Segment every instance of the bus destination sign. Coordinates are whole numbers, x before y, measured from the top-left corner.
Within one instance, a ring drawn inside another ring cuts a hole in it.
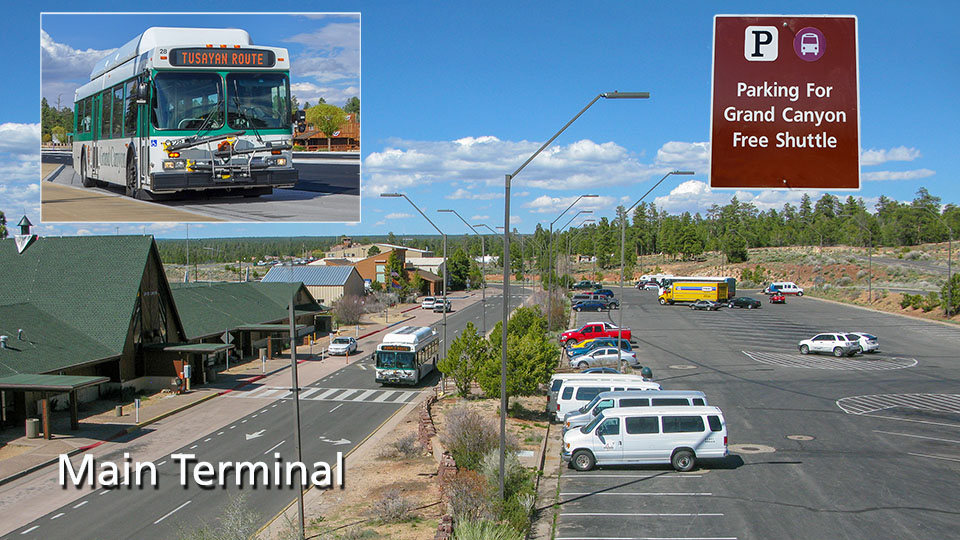
[[[410,351],[410,348],[408,346],[396,345],[381,345],[380,350],[389,351]]]
[[[274,52],[269,50],[241,49],[184,48],[182,49],[172,49],[170,57],[170,65],[185,67],[233,67],[266,68],[273,67],[277,61]]]

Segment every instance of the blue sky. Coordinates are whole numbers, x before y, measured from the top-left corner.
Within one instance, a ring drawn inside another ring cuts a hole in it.
[[[859,20],[862,190],[836,193],[863,197],[870,206],[881,195],[908,201],[922,185],[946,203],[960,203],[956,159],[958,138],[952,98],[960,84],[954,21],[960,10],[954,3],[807,2],[799,13],[794,2],[691,2],[677,3],[604,2],[585,9],[583,2],[486,2],[481,3],[429,2],[324,2],[315,10],[361,12],[363,221],[356,225],[193,225],[189,234],[194,236],[385,234],[429,234],[432,228],[401,199],[379,199],[378,192],[402,190],[451,235],[466,232],[455,216],[434,213],[438,208],[453,208],[475,223],[502,224],[503,179],[598,93],[611,90],[651,92],[651,100],[600,100],[515,179],[511,205],[515,225],[523,232],[550,221],[581,193],[597,193],[600,198],[582,201],[578,208],[595,210],[594,217],[611,216],[617,204],[629,205],[669,169],[693,169],[695,177],[671,177],[650,196],[669,211],[702,211],[714,203],[725,204],[734,192],[707,188],[713,14],[720,13],[854,14]],[[29,54],[40,33],[40,13],[25,7],[8,7],[5,12],[16,21],[0,38],[5,48],[25,53],[0,55],[3,71],[22,74],[24,85],[6,81],[0,103],[0,208],[14,224],[23,211],[38,208],[38,123],[39,54]],[[297,56],[311,53],[305,39],[288,41],[330,21],[290,16],[148,16],[126,17],[146,25],[234,25],[246,28],[257,43],[288,46],[294,59],[292,80],[318,87],[333,85],[297,72]],[[106,49],[127,42],[140,29],[83,28],[62,17],[45,16],[43,27],[52,41],[77,51]],[[752,191],[737,194],[765,209],[799,201],[802,191]],[[184,225],[129,225],[122,230],[152,232],[162,237],[183,237]],[[114,227],[59,225],[40,229],[41,233],[114,232]],[[129,9],[129,3],[95,2],[89,6],[105,11]],[[276,1],[270,7],[292,10],[311,9],[311,4]],[[73,9],[73,3],[46,2],[46,12]],[[237,1],[230,9],[258,10],[263,3]]]

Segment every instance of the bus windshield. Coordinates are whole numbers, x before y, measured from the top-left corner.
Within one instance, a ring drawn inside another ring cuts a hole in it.
[[[414,353],[407,352],[385,351],[377,351],[376,367],[383,369],[415,369],[415,357]]]
[[[222,108],[223,94],[222,79],[219,74],[192,72],[170,73],[157,73],[154,82],[154,94],[152,102],[152,115],[153,125],[159,129],[197,130],[203,126],[209,129],[216,129],[222,127]]]
[[[232,129],[244,129],[253,128],[258,129],[285,128],[290,126],[291,122],[287,76],[282,73],[233,73],[227,75],[228,107],[228,123]]]

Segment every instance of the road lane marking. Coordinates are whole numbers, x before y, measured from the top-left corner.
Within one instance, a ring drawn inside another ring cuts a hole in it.
[[[158,467],[159,467],[163,465],[168,461],[166,460],[164,460],[159,463],[155,465]]]
[[[236,427],[236,425],[233,425],[228,428],[230,429],[235,429]]]
[[[265,452],[264,451],[264,455],[268,454],[272,451],[274,450],[285,442],[285,440],[282,440],[282,441],[269,449]]]
[[[211,439],[212,438],[207,438],[202,442],[209,442]]]
[[[62,512],[55,515],[50,518],[52,520],[54,520],[58,518],[63,516],[65,514]]]
[[[879,430],[872,430],[876,433],[895,435],[936,441],[960,444],[960,440],[938,438],[934,437],[925,436],[903,433],[883,431]]]
[[[256,418],[258,415],[259,414],[254,414],[253,413],[252,418]]]
[[[189,500],[187,501],[168,513],[154,522],[153,523],[153,524],[157,524],[159,523],[171,515],[178,511],[192,502],[193,501]]]
[[[556,537],[555,540],[738,540],[738,537],[708,537],[704,536],[688,537],[614,537],[606,536],[604,537]]]
[[[930,455],[918,453],[907,453],[910,455],[935,459],[947,460],[949,461],[960,462],[960,459],[951,457]]]
[[[592,512],[574,512],[572,513],[561,513],[560,516],[600,516],[621,517],[625,516],[634,517],[717,517],[726,515],[722,513],[614,513]]]
[[[240,422],[242,423],[246,423],[247,421],[247,419],[244,419]]]
[[[27,534],[31,532],[39,527],[40,526],[36,525],[26,530],[21,532],[20,534],[23,535]]]
[[[592,492],[571,492],[569,493],[560,493],[560,496],[607,496],[611,495],[624,496],[712,496],[712,492],[606,492],[602,493]]]
[[[338,409],[339,408],[344,404],[342,403],[339,404],[329,411],[331,413]]]
[[[78,505],[73,506],[74,509],[78,508],[88,503],[90,501],[83,501],[77,504]]]
[[[582,478],[655,478],[700,478],[704,475],[672,474],[637,474],[633,475],[629,474],[619,474],[615,475],[611,474],[574,474],[566,477],[565,479],[570,480]]]
[[[104,495],[110,493],[110,490],[108,489],[103,491],[98,495]]]
[[[188,449],[192,449],[190,450],[197,448],[198,446],[199,445],[194,445],[192,446]]]

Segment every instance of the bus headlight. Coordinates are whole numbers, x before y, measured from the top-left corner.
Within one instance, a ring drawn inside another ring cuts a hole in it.
[[[274,160],[274,164],[278,166],[286,166],[287,164],[287,159],[284,157],[279,157]]]
[[[185,160],[180,159],[176,160],[164,160],[162,163],[163,170],[181,169],[185,168],[186,164],[185,165]]]

